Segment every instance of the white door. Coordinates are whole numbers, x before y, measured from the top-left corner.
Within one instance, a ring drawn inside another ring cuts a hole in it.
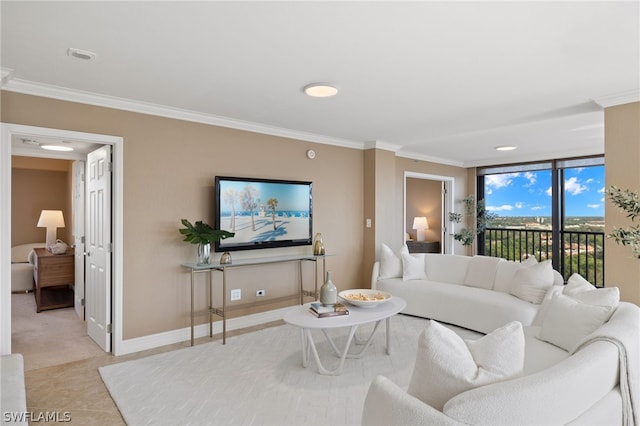
[[[111,146],[106,145],[88,154],[87,161],[86,183],[87,189],[87,224],[85,244],[86,254],[85,312],[87,323],[88,335],[107,352],[111,351],[111,247],[112,240],[111,235]]]
[[[75,249],[75,264],[74,305],[76,312],[80,319],[85,320],[84,304],[85,292],[85,264],[84,253],[85,247],[84,243],[85,231],[85,190],[84,179],[86,162],[77,160],[73,162],[72,166],[73,178],[73,233]]]

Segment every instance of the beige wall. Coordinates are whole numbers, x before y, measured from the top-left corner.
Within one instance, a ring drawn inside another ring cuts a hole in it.
[[[69,161],[15,156],[12,159],[12,184],[11,227],[12,237],[11,246],[16,245],[35,242],[44,242],[46,238],[46,229],[36,227],[41,210],[62,210],[65,221],[65,228],[57,228],[57,237],[68,243],[72,243],[71,238],[72,223],[70,185]]]
[[[413,227],[413,221],[415,217],[425,216],[428,221],[429,229],[425,230],[424,237],[425,241],[441,241],[442,215],[442,182],[440,181],[415,178],[406,178],[406,202],[405,225],[407,232],[414,241],[417,237],[417,232]]]
[[[183,242],[178,232],[181,218],[213,222],[213,177],[223,175],[308,180],[314,182],[314,232],[322,232],[327,252],[336,255],[327,259],[327,267],[339,289],[368,286],[363,268],[363,151],[359,150],[311,143],[159,117],[12,93],[2,92],[2,122],[120,136],[124,138],[124,223],[123,326],[125,339],[186,327],[189,323],[189,275],[179,264],[193,260],[196,247]],[[255,289],[267,288],[267,299],[294,291],[298,268],[291,264],[233,271],[230,275],[230,287],[243,289],[243,303],[255,300]],[[310,247],[273,249],[267,253],[258,251],[232,252],[234,258],[260,256],[288,253],[310,252]],[[304,277],[308,284],[313,279],[310,265],[305,265]],[[314,160],[308,160],[304,154],[311,147],[318,153]],[[200,307],[205,307],[203,291],[200,295]],[[280,305],[269,305],[261,310],[272,309]],[[239,310],[236,315],[247,313]],[[199,323],[207,319],[199,317]]]
[[[640,102],[605,108],[605,176],[606,186],[614,185],[622,189],[629,189],[636,192],[640,191]],[[619,286],[621,293],[621,299],[633,303],[640,304],[640,259],[636,258],[628,247],[620,246],[610,239],[605,240],[605,277],[607,286]],[[605,231],[608,235],[615,227],[625,228],[634,224],[607,199],[605,207],[605,214],[606,220]]]

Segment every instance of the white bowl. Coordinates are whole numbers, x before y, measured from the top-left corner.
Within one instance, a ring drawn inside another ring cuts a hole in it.
[[[339,292],[338,296],[345,302],[358,307],[369,308],[377,306],[389,300],[392,296],[390,293],[378,290],[362,289],[351,289]]]

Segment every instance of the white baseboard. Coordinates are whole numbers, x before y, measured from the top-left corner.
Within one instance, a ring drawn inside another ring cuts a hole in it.
[[[185,328],[126,340],[124,340],[114,353],[115,356],[124,355],[190,340],[191,334],[189,326]],[[275,321],[282,320],[286,311],[291,308],[282,308],[274,310],[233,318],[226,321],[226,325],[227,331],[236,330],[268,323]],[[194,338],[204,337],[209,335],[209,323],[194,326]],[[222,333],[222,321],[217,321],[213,323],[213,334]]]

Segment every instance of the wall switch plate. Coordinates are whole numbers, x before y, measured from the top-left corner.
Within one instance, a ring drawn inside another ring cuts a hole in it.
[[[241,298],[241,289],[233,289],[232,291],[231,289],[230,300],[233,301],[240,300]]]

